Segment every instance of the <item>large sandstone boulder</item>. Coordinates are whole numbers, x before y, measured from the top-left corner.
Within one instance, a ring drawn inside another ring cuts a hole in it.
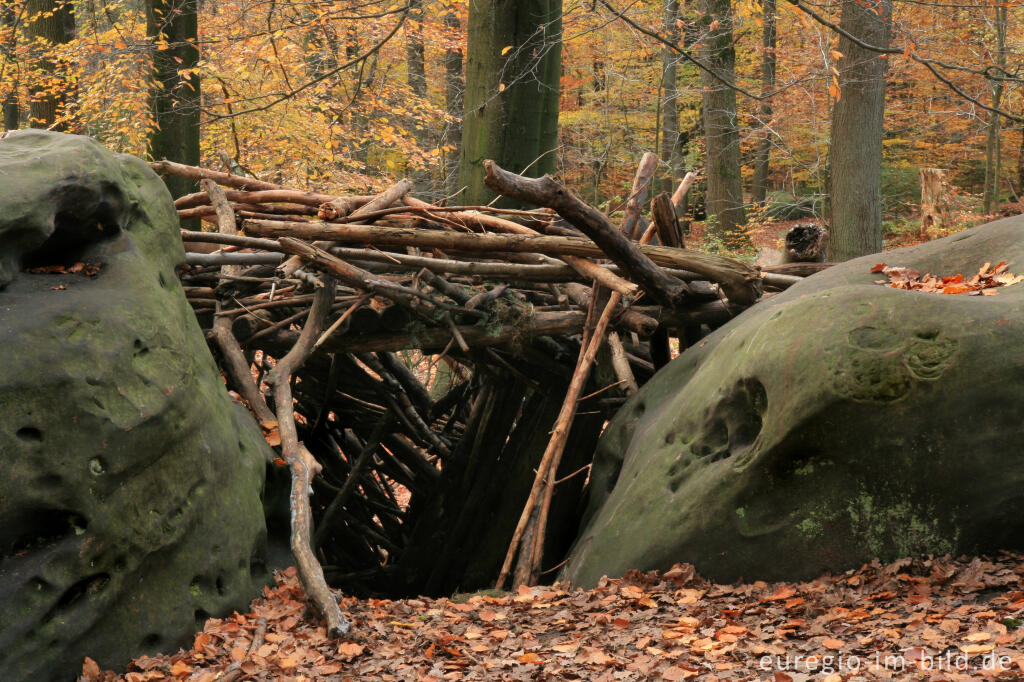
[[[812,277],[743,313],[667,366],[621,409],[603,436],[593,470],[588,521],[562,576],[588,586],[605,574],[616,577],[628,569],[668,568],[675,562],[689,562],[713,580],[796,579],[857,566],[875,557],[886,560],[909,555],[991,551],[1024,547],[1024,419],[1020,408],[1024,401],[1024,284],[1001,288],[996,296],[945,295],[892,289],[873,283],[884,276],[868,272],[879,260],[937,274],[974,273],[987,262],[1009,261],[1011,272],[1024,271],[1024,218],[1015,216],[930,243],[847,262]]]
[[[107,667],[120,666],[139,653],[177,648],[205,618],[247,606],[264,574],[266,532],[260,497],[267,447],[248,417],[231,403],[174,273],[184,257],[171,198],[160,179],[138,158],[110,153],[88,138],[33,131],[12,134],[0,141],[0,457],[0,669],[3,681],[73,680],[85,654]],[[31,274],[23,268],[69,263],[99,265],[99,273]]]

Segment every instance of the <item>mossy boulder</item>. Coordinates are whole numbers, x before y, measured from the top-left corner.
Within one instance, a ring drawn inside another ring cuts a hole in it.
[[[585,525],[562,576],[584,586],[631,569],[666,569],[676,562],[689,562],[715,581],[800,579],[857,566],[876,557],[886,560],[917,554],[974,553],[1024,547],[1024,420],[1019,409],[1024,400],[1024,284],[1000,288],[996,296],[945,295],[880,287],[869,268],[880,261],[942,275],[973,274],[987,262],[1009,261],[1011,272],[1024,271],[1024,218],[1015,216],[936,241],[850,261],[816,275],[750,309],[669,364],[621,409],[604,433],[593,468],[591,497]]]
[[[251,418],[231,402],[174,272],[184,258],[175,211],[163,182],[138,158],[110,153],[89,138],[27,130],[0,139],[0,355],[5,359],[0,378],[0,666],[4,681],[73,680],[87,654],[106,667],[118,667],[141,653],[173,649],[187,641],[206,618],[246,607],[265,578],[266,530],[260,496],[268,450]],[[67,266],[84,261],[91,276],[72,267],[61,273],[29,272],[44,266]]]

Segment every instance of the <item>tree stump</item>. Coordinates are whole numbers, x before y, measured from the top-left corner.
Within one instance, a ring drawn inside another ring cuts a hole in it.
[[[949,209],[947,191],[946,173],[945,169],[929,168],[920,168],[921,192],[921,233],[929,238],[935,238],[943,228],[949,224]]]

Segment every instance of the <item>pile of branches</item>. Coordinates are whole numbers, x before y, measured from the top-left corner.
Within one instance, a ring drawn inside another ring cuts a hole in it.
[[[650,224],[641,214],[658,160],[650,153],[641,162],[620,226],[551,178],[523,178],[486,161],[487,184],[499,194],[540,209],[432,205],[410,196],[411,183],[402,180],[378,195],[341,197],[287,188],[258,180],[164,161],[152,164],[157,172],[199,179],[203,191],[175,201],[181,220],[204,221],[209,230],[182,230],[187,260],[180,274],[187,296],[221,364],[230,388],[246,403],[291,472],[288,536],[304,587],[336,634],[347,628],[326,583],[359,594],[443,594],[495,585],[534,583],[557,568],[577,533],[589,465],[603,424],[675,351],[684,349],[758,300],[765,288],[784,288],[799,278],[762,272],[737,260],[687,250],[676,212],[694,178],[688,175],[675,193],[654,196]]]

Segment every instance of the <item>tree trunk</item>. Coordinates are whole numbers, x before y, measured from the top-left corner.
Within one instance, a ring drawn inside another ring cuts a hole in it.
[[[929,236],[934,235],[949,223],[949,213],[948,200],[946,192],[946,175],[945,170],[933,168],[920,168],[921,194],[921,233]]]
[[[493,158],[501,167],[516,173],[540,176],[556,168],[557,131],[561,61],[561,0],[472,0],[470,4],[462,153],[460,159],[459,186],[468,188],[460,199],[468,204],[488,203],[495,194],[485,186],[483,160]],[[513,206],[517,203],[503,198],[498,205]]]
[[[750,197],[754,203],[762,203],[766,200],[771,144],[771,133],[770,126],[772,111],[770,100],[763,100],[760,109],[762,134],[755,151],[755,165]],[[777,60],[776,55],[777,36],[776,23],[776,0],[763,0],[763,25],[762,46],[764,51],[762,61],[762,96],[774,90]]]
[[[1023,195],[1024,195],[1024,126],[1021,127],[1021,141],[1018,153],[1017,178],[1017,191]]]
[[[40,74],[30,86],[29,123],[33,127],[66,130],[66,123],[55,124],[59,114],[64,114],[67,84],[59,77],[59,64],[52,53],[48,53],[51,46],[65,44],[72,39],[74,31],[74,21],[73,6],[70,0],[26,0],[27,35],[30,40],[43,42],[33,47]]]
[[[423,35],[423,0],[409,0],[409,12],[407,20],[406,49],[408,74],[407,79],[409,87],[417,97],[425,97],[427,92],[425,66],[425,53]]]
[[[672,50],[666,47],[662,52],[663,69],[662,74],[662,121],[660,158],[668,167],[668,177],[661,183],[663,191],[670,192],[674,189],[673,185],[680,177],[683,163],[679,125],[678,96],[678,55]],[[663,14],[662,32],[665,38],[677,45],[680,39],[680,30],[677,24],[679,16],[679,7],[678,0],[665,0]]]
[[[735,91],[722,81],[733,83],[735,72],[735,50],[733,42],[733,20],[730,0],[700,0],[699,6],[703,16],[701,20],[706,32],[701,51],[704,62],[719,78],[702,71],[704,129],[706,145],[707,189],[705,202],[708,221],[714,221],[714,232],[724,240],[728,246],[739,246],[749,243],[749,238],[742,230],[744,218],[737,109]]]
[[[841,261],[880,251],[882,247],[881,204],[881,167],[887,61],[874,52],[860,47],[844,36],[839,40],[839,98],[833,109],[829,158],[829,181],[831,212],[830,261]],[[884,47],[889,45],[891,26],[892,0],[869,0],[863,5],[857,0],[844,0],[840,28],[870,45]]]
[[[8,131],[18,129],[20,125],[20,105],[18,95],[19,81],[14,75],[7,84],[10,89],[4,99],[2,105],[2,112],[4,129]],[[13,30],[16,26],[19,17],[14,2],[10,0],[0,0],[0,25]],[[14,61],[14,49],[16,45],[16,32],[12,31],[10,44],[0,48],[0,52],[9,65],[9,69],[17,66]]]
[[[149,139],[149,154],[156,160],[165,159],[191,165],[199,165],[200,113],[200,78],[195,72],[180,77],[178,71],[197,68],[199,57],[197,42],[197,18],[198,0],[147,0],[147,35],[155,46],[152,54],[156,85],[151,92],[150,104],[156,126]],[[165,181],[174,198],[197,191],[195,180],[167,175]],[[169,49],[158,49],[165,46]]]
[[[1001,165],[1001,116],[992,111],[987,129],[986,144],[985,187],[983,198],[983,209],[986,214],[999,213],[999,204]],[[999,67],[1006,70],[1006,48],[1007,8],[1003,6],[995,6],[995,18],[992,23],[996,40],[996,60]],[[999,109],[1004,91],[1003,81],[996,81],[992,86],[992,107]]]
[[[450,9],[443,15],[443,21],[447,30],[446,39],[448,43],[444,57],[445,79],[445,106],[450,119],[446,127],[441,146],[449,147],[445,152],[445,184],[451,194],[457,190],[456,184],[462,135],[463,96],[465,87],[463,75],[463,53],[461,47],[461,29],[459,17],[455,10]]]

